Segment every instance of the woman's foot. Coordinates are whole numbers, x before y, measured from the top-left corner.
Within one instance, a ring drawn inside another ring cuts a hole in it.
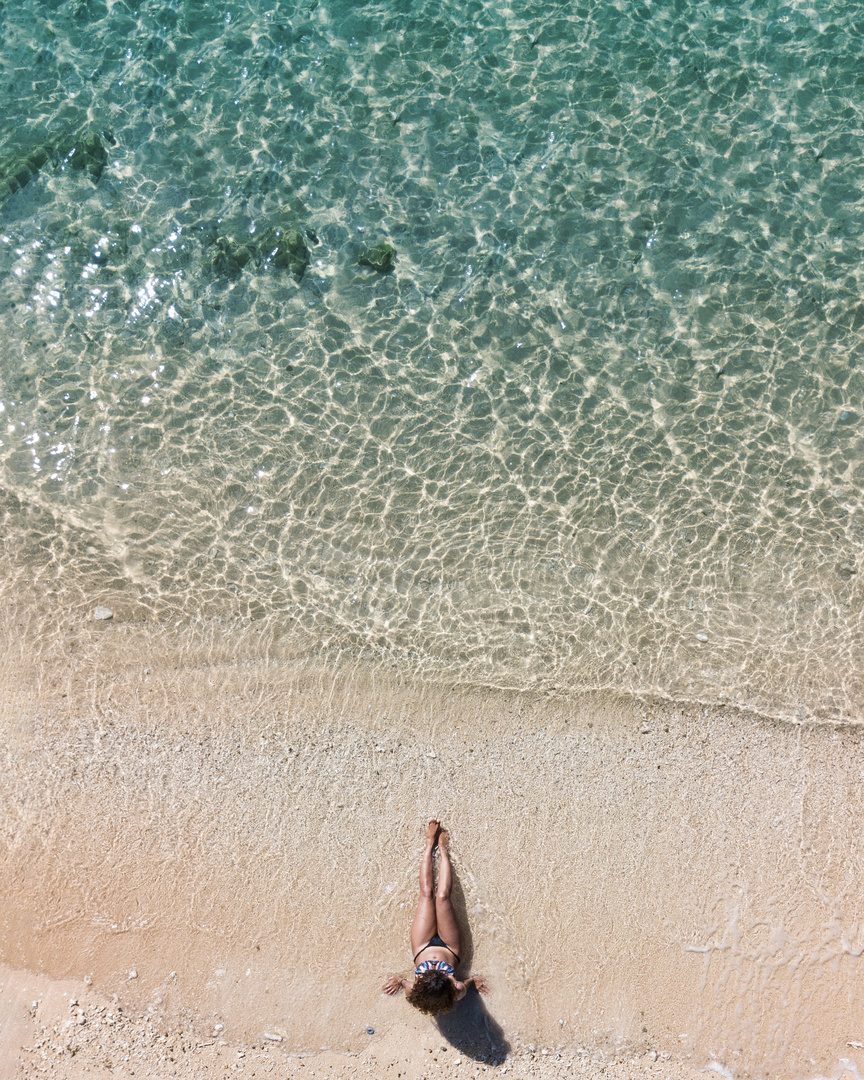
[[[448,830],[440,828],[440,822],[439,825],[439,830],[437,839],[439,848],[443,848],[446,852],[449,849],[450,835]]]
[[[430,818],[426,827],[426,842],[434,847],[439,838],[440,828],[440,821],[436,818]]]

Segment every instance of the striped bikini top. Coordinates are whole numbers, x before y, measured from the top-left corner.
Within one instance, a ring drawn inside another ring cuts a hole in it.
[[[425,972],[433,970],[439,970],[450,976],[455,976],[455,969],[449,964],[440,960],[427,960],[420,963],[415,969],[415,976],[423,974]]]

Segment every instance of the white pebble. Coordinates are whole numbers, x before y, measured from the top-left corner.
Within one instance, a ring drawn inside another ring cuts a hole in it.
[[[700,633],[696,635],[697,640],[704,642],[708,642],[708,634]]]
[[[282,1035],[272,1033],[264,1032],[264,1038],[271,1041],[278,1042],[284,1041]]]
[[[99,605],[94,609],[93,618],[96,620],[109,620],[113,618],[113,609]]]
[[[136,979],[138,976],[137,970],[133,969],[131,969],[128,973],[129,980],[130,979]]]

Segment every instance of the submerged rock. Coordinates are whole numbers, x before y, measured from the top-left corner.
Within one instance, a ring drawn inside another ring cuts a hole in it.
[[[17,186],[18,189],[25,187],[38,173],[38,167],[34,167],[27,158],[13,163],[6,177],[6,181],[10,187]]]
[[[77,140],[73,145],[68,161],[73,169],[84,170],[94,183],[98,182],[107,163],[107,152],[101,137],[98,133],[90,133]]]
[[[252,258],[252,250],[246,245],[238,244],[226,236],[218,236],[212,246],[214,253],[212,259],[213,268],[219,275],[236,278]]]
[[[220,275],[234,277],[252,261],[263,268],[288,269],[299,282],[311,260],[307,240],[317,243],[317,237],[311,227],[303,229],[292,223],[268,228],[253,237],[246,234],[238,241],[228,235],[211,232],[207,242],[213,268]]]
[[[297,279],[301,280],[311,260],[304,236],[298,228],[291,226],[283,228],[278,227],[268,229],[261,237],[258,244],[259,252],[265,264],[278,268],[288,268]]]
[[[4,204],[9,198],[27,185],[39,172],[43,166],[58,159],[65,159],[72,169],[85,171],[94,183],[98,182],[108,162],[105,140],[110,146],[116,142],[108,132],[103,135],[91,131],[74,140],[69,139],[56,146],[45,144],[36,147],[27,154],[7,162],[0,167],[0,207]]]
[[[362,249],[358,256],[358,262],[362,265],[368,265],[380,273],[391,271],[396,253],[396,249],[387,242],[381,242]]]
[[[53,158],[53,150],[47,146],[37,146],[28,156],[27,161],[33,169],[37,170]]]
[[[42,166],[52,159],[54,153],[50,147],[38,146],[25,156],[11,160],[0,168],[0,205],[17,192],[27,185],[38,173]]]

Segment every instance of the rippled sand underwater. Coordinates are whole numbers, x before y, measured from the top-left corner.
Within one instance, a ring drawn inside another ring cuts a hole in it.
[[[314,651],[381,657],[434,677],[509,687],[610,688],[743,703],[784,717],[860,718],[862,498],[861,254],[862,14],[855,3],[597,3],[500,5],[396,2],[214,5],[80,1],[11,5],[2,10],[3,160],[17,163],[43,145],[55,156],[0,206],[0,453],[7,594],[35,592],[82,614],[107,603],[119,618],[235,618],[259,623],[268,640],[300,635]],[[294,227],[306,238],[310,263],[301,277],[255,249],[267,229]],[[96,182],[62,148],[98,133],[108,159]],[[397,249],[391,273],[359,264],[362,247],[382,240]],[[251,249],[242,267],[218,253]]]

